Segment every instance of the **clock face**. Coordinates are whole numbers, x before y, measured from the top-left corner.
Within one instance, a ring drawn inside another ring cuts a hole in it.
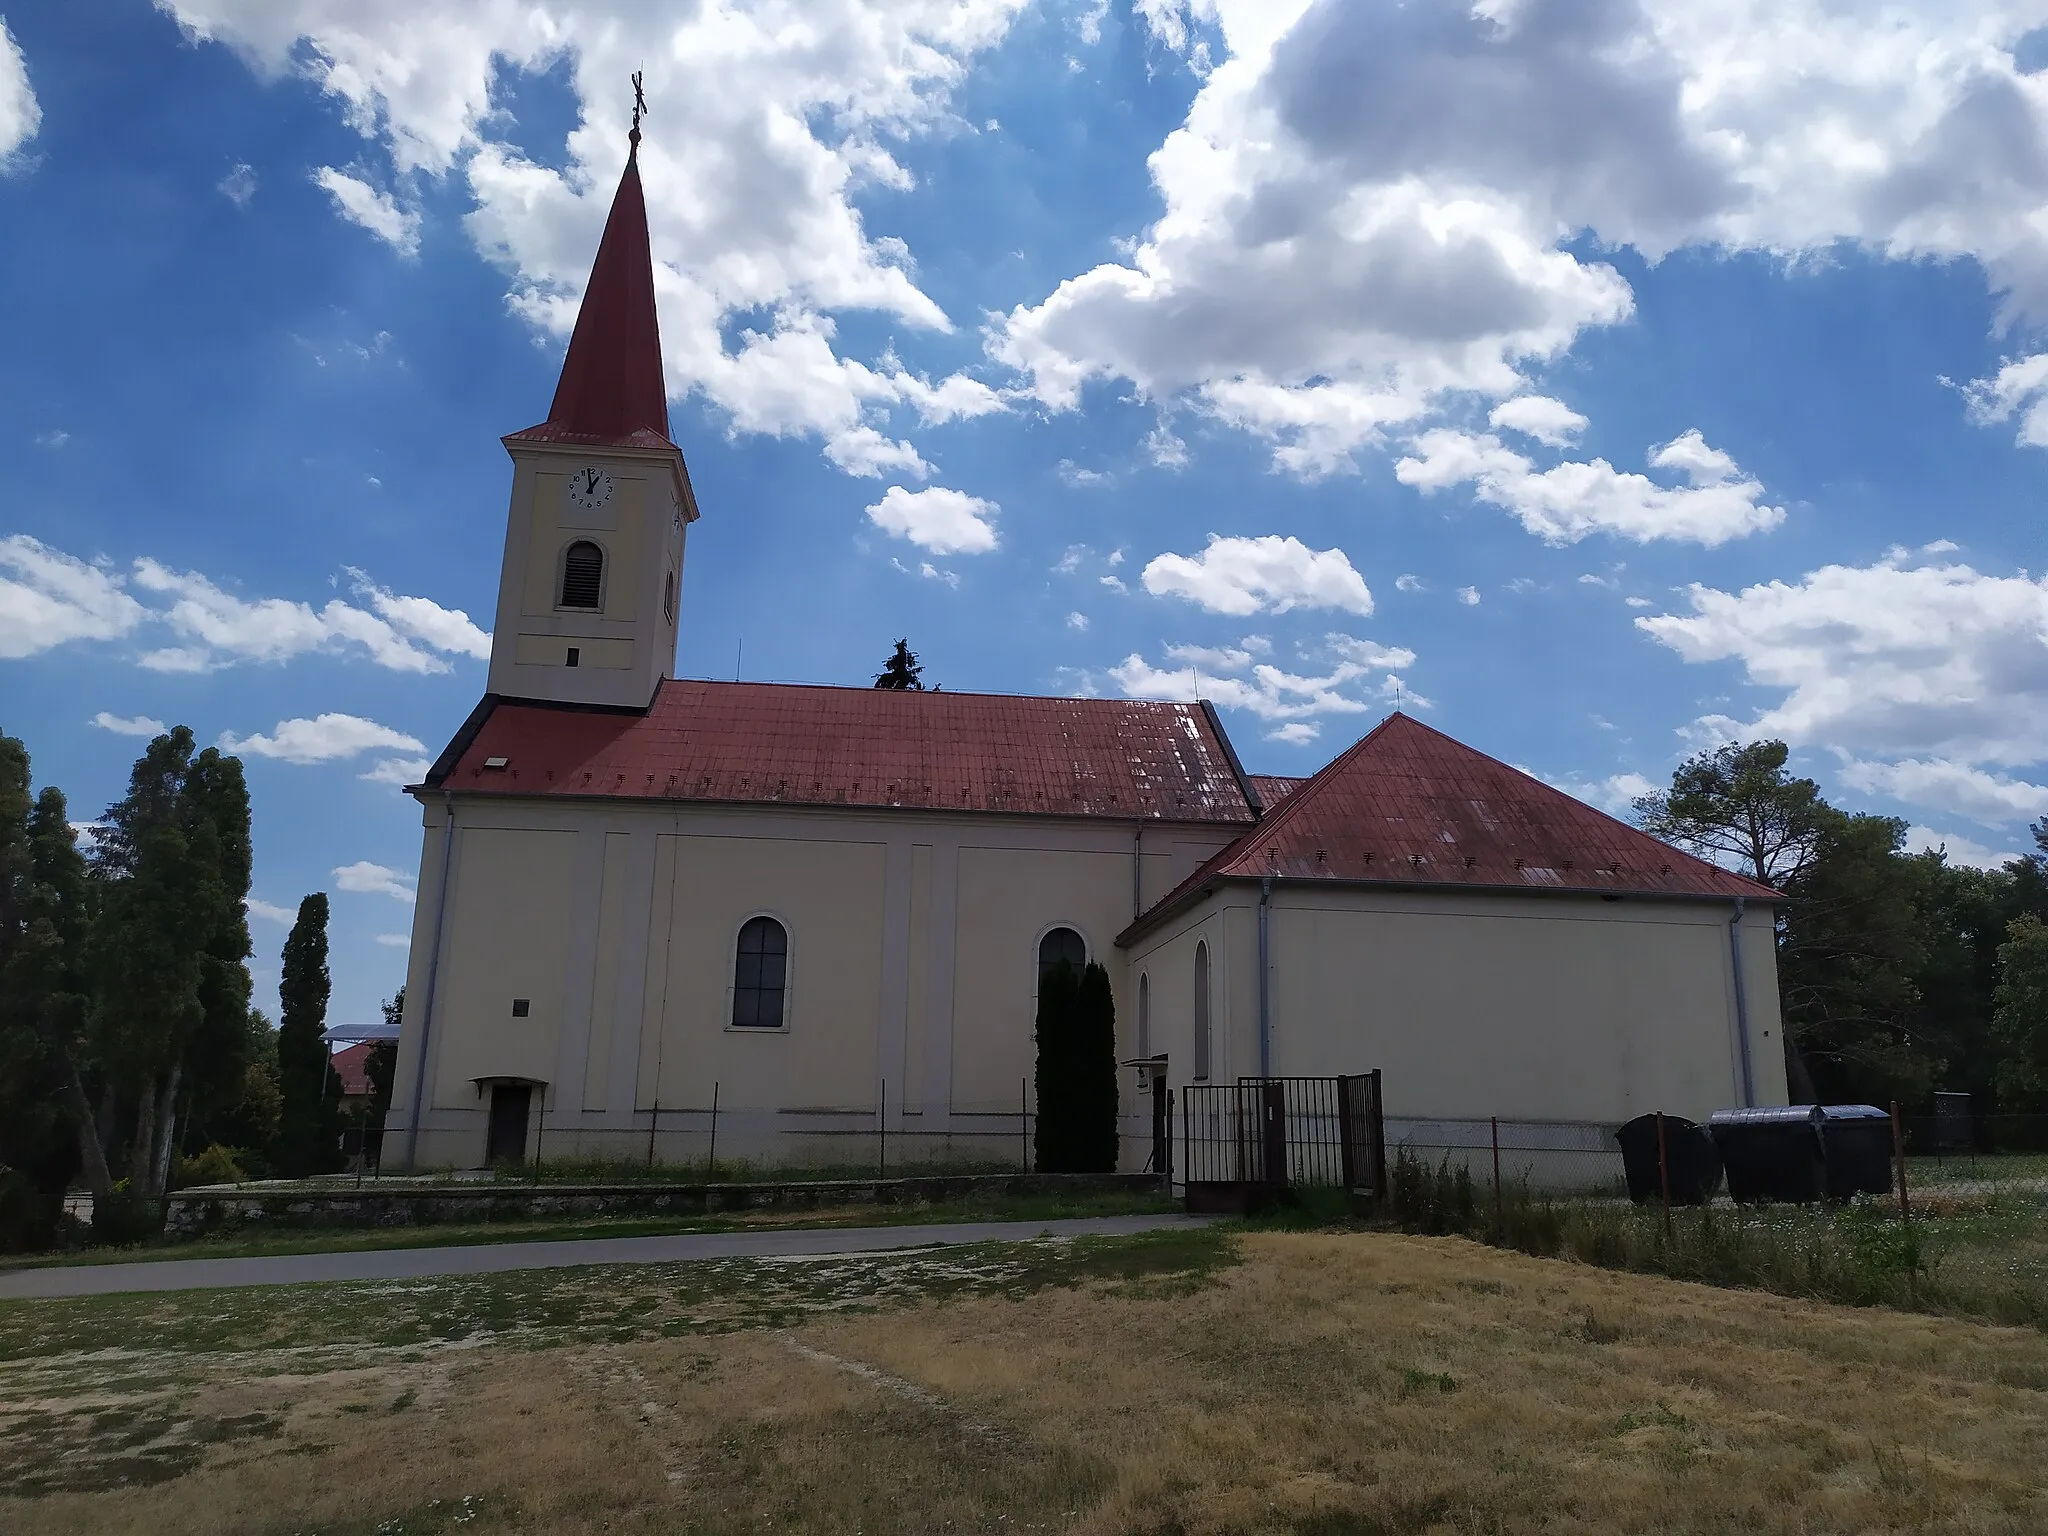
[[[598,468],[585,467],[574,471],[570,476],[567,494],[571,504],[584,509],[591,510],[607,505],[615,492],[615,483],[609,474]]]

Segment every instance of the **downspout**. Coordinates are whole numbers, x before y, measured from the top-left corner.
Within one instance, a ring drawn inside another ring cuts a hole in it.
[[[444,837],[436,909],[433,926],[425,997],[421,1015],[420,1044],[407,1138],[405,1167],[409,1172],[416,1171],[417,1145],[423,1108],[424,1086],[430,1060],[431,1029],[437,985],[448,884],[452,856],[453,810],[452,793],[444,791]]]
[[[1747,1016],[1745,987],[1740,949],[1740,928],[1746,909],[1746,898],[1738,896],[1734,900],[1734,910],[1729,923],[1729,936],[1735,1017],[1743,1103],[1744,1107],[1754,1107],[1755,1099],[1749,1025]]]
[[[1140,822],[1135,825],[1134,834],[1132,864],[1132,916],[1134,921],[1142,915],[1141,852],[1144,824]]]
[[[1269,982],[1269,925],[1270,903],[1275,877],[1268,874],[1262,877],[1258,910],[1257,947],[1258,955],[1258,1020],[1260,1076],[1269,1079],[1272,1074],[1272,1051]]]

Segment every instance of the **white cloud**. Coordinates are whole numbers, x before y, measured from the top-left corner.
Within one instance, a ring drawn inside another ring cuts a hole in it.
[[[52,429],[35,434],[34,441],[37,446],[53,449],[61,449],[70,441],[70,434],[62,429]]]
[[[1400,459],[1395,466],[1396,479],[1427,492],[1470,481],[1478,498],[1511,512],[1529,532],[1556,546],[1575,543],[1598,531],[1640,542],[1673,538],[1711,546],[1776,526],[1784,519],[1784,509],[1758,504],[1764,488],[1753,478],[1741,477],[1731,457],[1707,445],[1695,429],[1649,451],[1650,466],[1679,471],[1691,485],[1668,489],[1637,473],[1617,471],[1603,459],[1561,463],[1541,472],[1494,436],[1438,427],[1420,434],[1414,444],[1415,455]]]
[[[1370,592],[1342,549],[1315,551],[1291,536],[1227,537],[1211,534],[1205,550],[1193,557],[1170,553],[1159,555],[1147,564],[1141,577],[1146,590],[1156,595],[1183,597],[1212,612],[1235,615],[1287,611],[1297,607],[1334,608],[1368,616],[1374,608]]]
[[[1396,577],[1395,585],[1397,590],[1406,593],[1414,593],[1427,590],[1427,583],[1419,576],[1409,573],[1404,573]]]
[[[1638,773],[1624,772],[1597,779],[1586,779],[1573,776],[1552,777],[1521,768],[1526,772],[1568,795],[1616,816],[1625,816],[1636,799],[1664,787]]]
[[[1588,424],[1587,418],[1556,399],[1538,395],[1523,395],[1504,401],[1491,411],[1488,422],[1496,428],[1514,431],[1552,447],[1562,447],[1574,442]]]
[[[1156,668],[1134,652],[1107,672],[1127,697],[1181,700],[1208,699],[1223,707],[1245,710],[1269,722],[1304,721],[1320,715],[1365,713],[1369,707],[1358,686],[1379,674],[1375,696],[1382,700],[1398,699],[1427,708],[1429,701],[1407,691],[1394,670],[1414,665],[1414,652],[1334,633],[1324,636],[1321,653],[1329,660],[1328,671],[1313,675],[1291,673],[1255,658],[1268,648],[1262,637],[1249,637],[1237,647],[1223,649],[1174,644],[1165,650],[1172,667]]]
[[[1632,595],[1624,599],[1626,606],[1633,609],[1641,609],[1655,606],[1653,600],[1645,597]]]
[[[379,934],[374,936],[374,942],[387,947],[401,949],[409,949],[411,940],[408,934]]]
[[[36,134],[41,120],[41,111],[29,79],[25,56],[4,22],[0,17],[0,170],[5,170],[8,159]]]
[[[1919,825],[1908,827],[1905,844],[1906,851],[1913,853],[1932,851],[1941,851],[1949,864],[1982,869],[1997,869],[2023,855],[2019,849],[1995,849],[1970,839]]]
[[[892,485],[879,502],[865,509],[871,522],[894,536],[904,538],[935,554],[981,553],[994,549],[999,541],[990,520],[999,510],[995,503],[947,488],[935,487],[914,491]]]
[[[1289,745],[1305,745],[1316,740],[1320,734],[1320,727],[1310,722],[1295,721],[1280,725],[1266,733],[1266,739]]]
[[[1113,478],[1110,474],[1081,467],[1069,458],[1058,461],[1057,472],[1063,484],[1076,488],[1087,488],[1110,483]]]
[[[239,208],[246,207],[254,196],[258,183],[258,178],[252,167],[246,163],[237,163],[217,184],[217,190]]]
[[[1282,468],[1326,473],[1397,422],[1413,424],[1455,390],[1507,399],[1524,389],[1529,368],[1564,353],[1585,329],[1626,321],[1634,300],[1626,279],[1592,252],[1627,245],[1653,262],[1683,245],[1796,259],[1849,242],[1888,260],[1975,258],[2008,320],[2048,315],[2048,81],[2019,72],[2012,49],[2043,18],[2037,5],[1847,6],[1824,0],[1529,0],[1395,6],[1280,0],[1142,0],[1138,11],[1155,37],[1194,58],[1210,44],[1194,23],[1211,21],[1220,59],[1148,166],[1162,210],[1122,259],[1073,276],[1005,318],[994,343],[1050,408],[1069,409],[1090,379],[1125,379],[1167,409],[1188,405],[1273,441]]]
[[[0,658],[13,659],[35,655],[70,641],[114,639],[128,634],[144,620],[148,612],[123,590],[122,579],[22,534],[0,538]]]
[[[249,916],[268,922],[288,927],[296,922],[297,912],[295,908],[276,905],[252,896],[246,899],[245,906]]]
[[[1982,575],[1965,564],[1907,566],[1883,561],[1869,567],[1825,566],[1792,583],[1774,581],[1730,593],[1696,584],[1686,589],[1692,612],[1640,617],[1636,626],[1690,662],[1737,660],[1752,684],[1783,694],[1741,729],[1802,743],[1832,746],[1856,757],[1903,756],[2015,767],[2048,759],[2048,580]]]
[[[413,877],[401,871],[366,861],[335,868],[332,872],[338,887],[343,892],[386,895],[408,904],[414,900]]]
[[[1938,808],[1993,828],[2048,817],[2048,787],[1951,761],[1908,759],[1891,762],[1851,760],[1838,769],[1840,778],[1852,787],[1911,805]]]
[[[871,228],[862,193],[914,187],[895,146],[953,123],[953,96],[975,57],[1001,40],[1023,0],[825,0],[801,7],[728,0],[651,11],[634,0],[545,0],[532,4],[363,5],[360,0],[161,0],[193,36],[223,42],[268,75],[304,74],[337,101],[351,126],[390,161],[395,186],[445,175],[473,201],[464,226],[479,251],[510,273],[511,306],[549,336],[567,336],[626,149],[627,75],[644,66],[651,113],[640,149],[670,394],[701,393],[743,432],[817,435],[833,461],[858,474],[922,474],[923,461],[899,433],[880,430],[889,412],[908,408],[927,424],[1000,407],[999,397],[971,377],[928,382],[893,367],[885,353],[862,361],[836,341],[834,314],[869,311],[890,326],[949,331],[952,322],[917,282],[914,256],[900,238]],[[490,97],[501,71],[534,72],[562,68],[576,97],[576,127],[529,159]]]
[[[2048,447],[2048,351],[2006,361],[1995,376],[1971,381],[1962,387],[1970,420],[1980,425],[2003,423],[2017,412],[2020,418],[2015,440],[2023,446]]]
[[[276,759],[302,765],[329,762],[380,749],[420,752],[425,749],[418,739],[362,717],[338,713],[326,713],[314,718],[296,718],[282,721],[269,733],[238,737],[225,732],[218,742],[223,751]]]
[[[107,711],[99,711],[90,723],[99,728],[121,735],[145,738],[152,738],[164,734],[168,728],[163,722],[147,716],[119,717]]]
[[[321,167],[313,175],[314,182],[328,192],[341,216],[382,240],[404,256],[417,255],[422,220],[419,212],[401,208],[392,197],[361,178],[331,167]]]
[[[1068,614],[1066,620],[1066,624],[1069,629],[1085,632],[1089,627],[1088,615],[1075,611]]]
[[[440,652],[482,658],[489,654],[489,637],[470,623],[466,615],[420,598],[396,596],[372,584],[361,572],[350,570],[356,589],[377,613],[334,599],[316,611],[307,603],[277,598],[247,600],[227,592],[203,574],[174,570],[146,556],[135,561],[134,585],[171,601],[148,615],[166,624],[183,644],[144,653],[140,664],[156,671],[197,672],[240,661],[281,662],[306,653],[360,651],[381,668],[414,673],[445,673],[451,668]]]
[[[1481,596],[1476,586],[1467,586],[1457,589],[1457,598],[1460,603],[1467,606],[1477,606],[1481,600]]]
[[[423,757],[381,759],[359,777],[366,781],[403,787],[423,782],[432,765],[432,759]]]

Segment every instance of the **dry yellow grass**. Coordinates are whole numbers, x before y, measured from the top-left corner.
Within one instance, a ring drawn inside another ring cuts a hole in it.
[[[1938,1318],[1835,1308],[1525,1258],[1453,1239],[1259,1233],[1238,1239],[1243,1261],[1193,1285],[1159,1277],[815,1317],[796,1329],[521,1348],[496,1343],[188,1358],[184,1377],[102,1355],[95,1403],[57,1360],[0,1367],[4,1411],[75,1421],[81,1407],[147,1426],[149,1394],[170,1394],[191,1431],[190,1471],[153,1485],[0,1501],[0,1527],[12,1532],[738,1531],[1413,1532],[2048,1532],[2048,1336]]]

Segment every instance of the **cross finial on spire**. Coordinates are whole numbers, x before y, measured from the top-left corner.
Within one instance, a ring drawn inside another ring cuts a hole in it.
[[[642,88],[643,73],[636,70],[631,77],[634,93],[631,128],[629,134],[629,143],[635,151],[641,139],[640,121],[647,109]]]

